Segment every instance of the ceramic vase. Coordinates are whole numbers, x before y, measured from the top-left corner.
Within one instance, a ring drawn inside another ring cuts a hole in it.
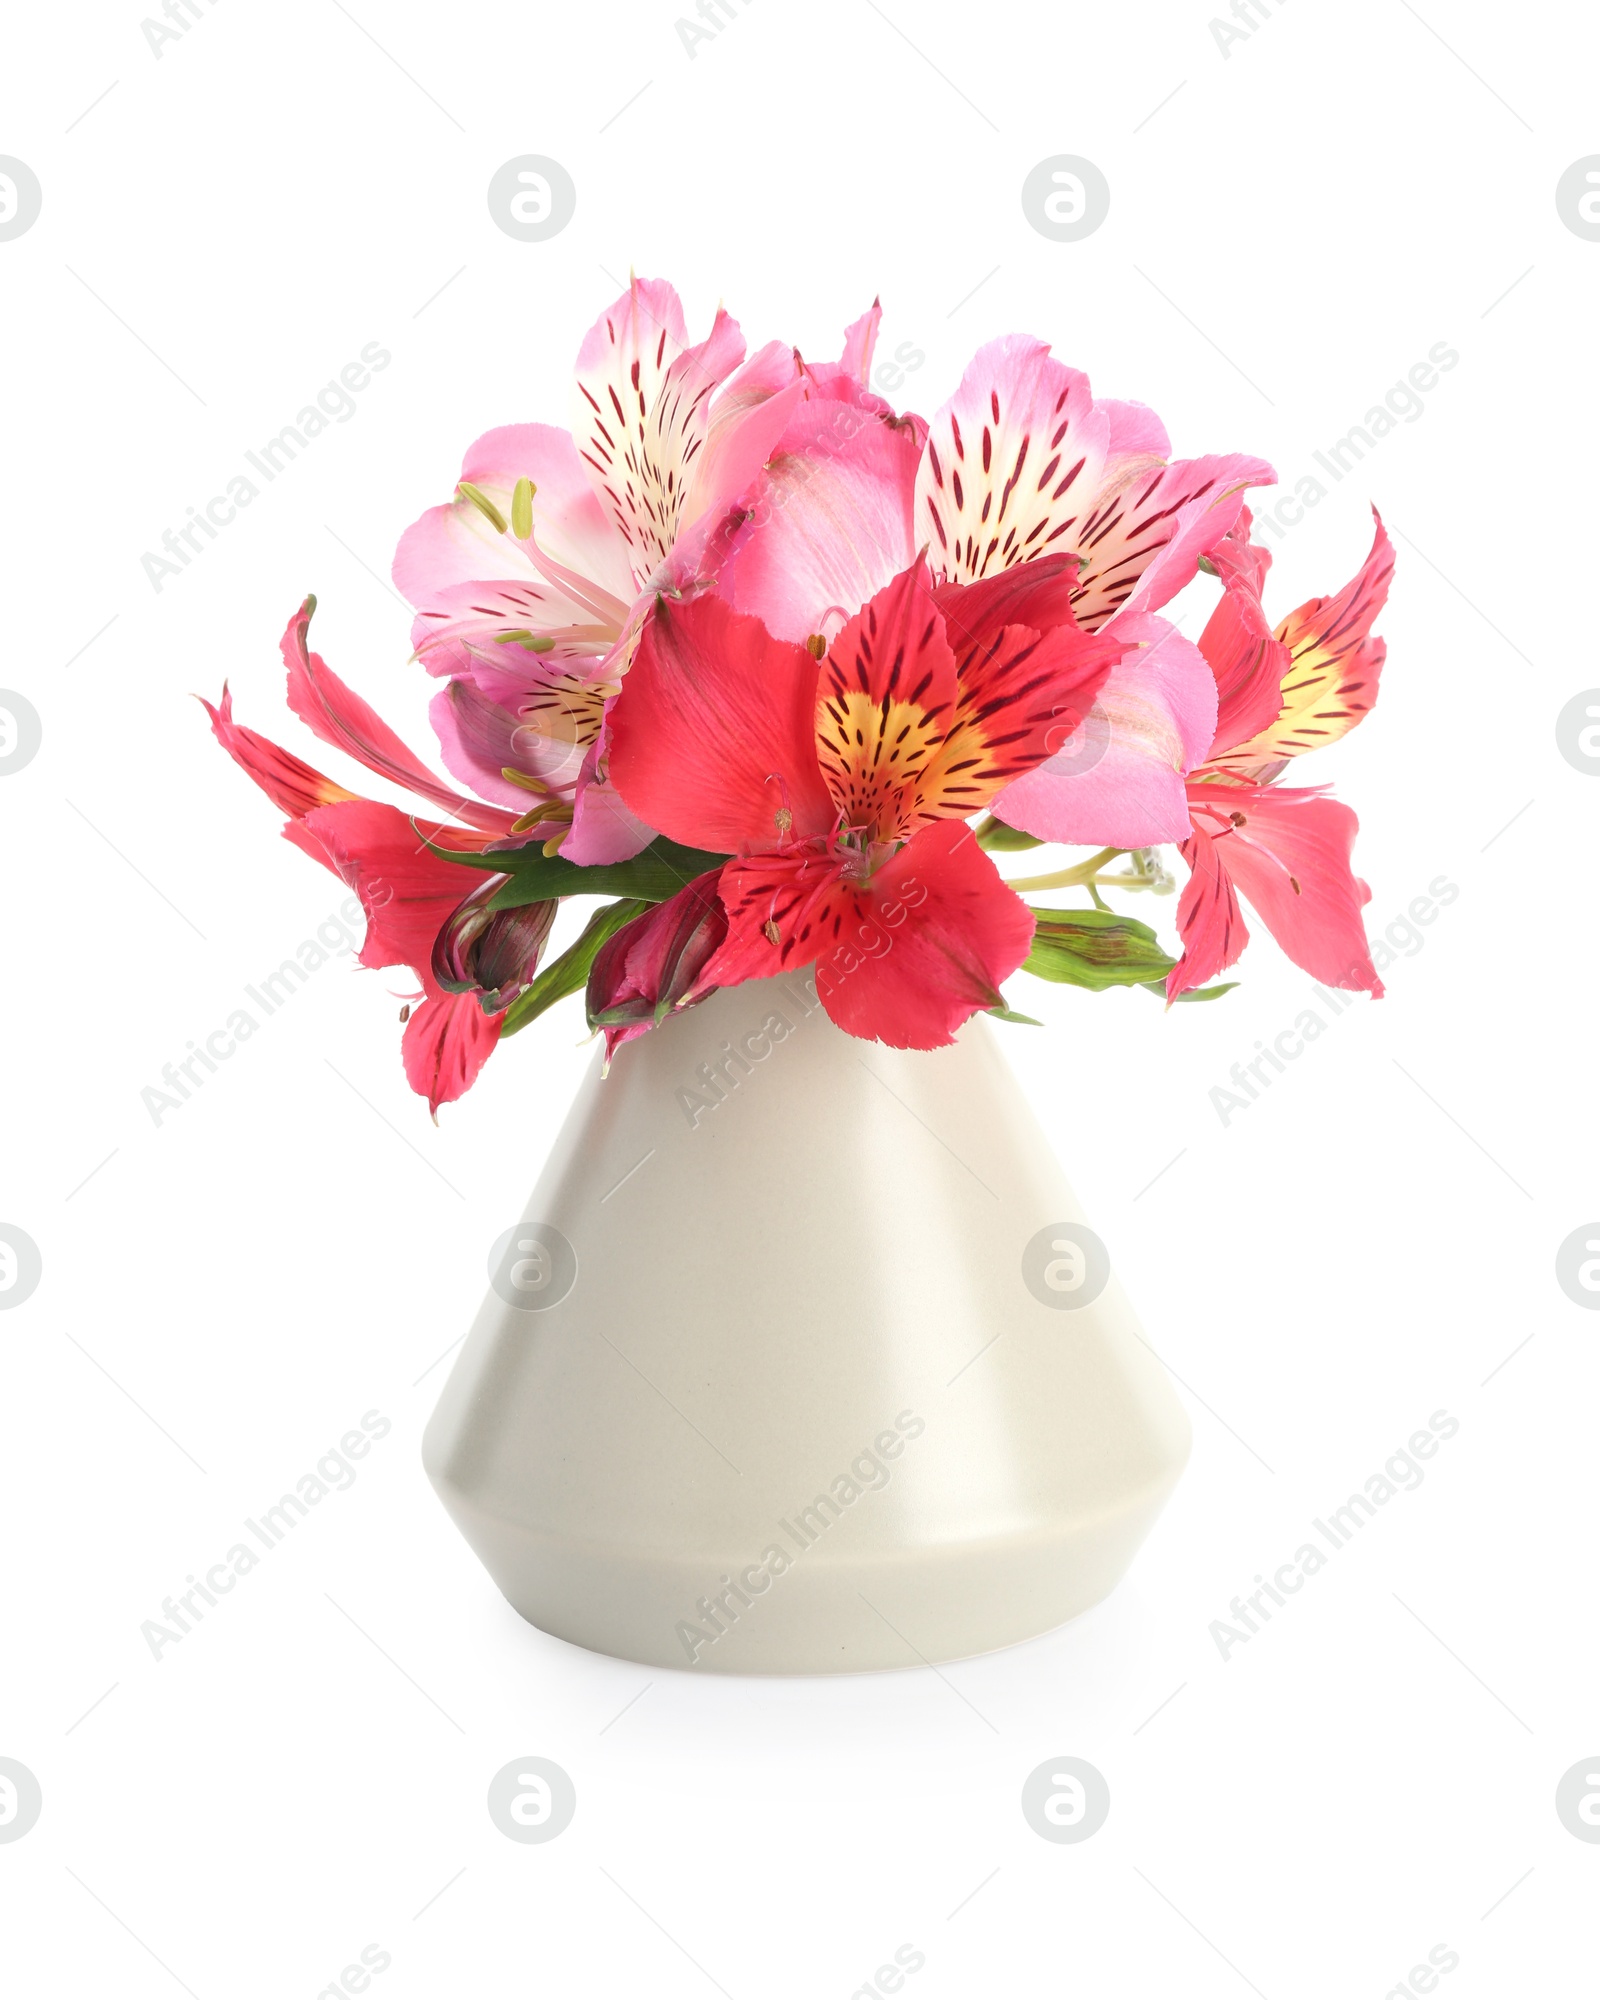
[[[507,1600],[536,1627],[603,1654],[701,1673],[822,1674],[931,1664],[1000,1648],[1060,1626],[1114,1589],[1180,1475],[1189,1449],[1189,1423],[998,1044],[1003,1030],[978,1017],[943,1051],[901,1051],[850,1037],[831,1023],[806,976],[726,989],[620,1050],[607,1075],[596,1056],[518,1226],[497,1245],[490,1288],[424,1436],[424,1464],[445,1506]]]

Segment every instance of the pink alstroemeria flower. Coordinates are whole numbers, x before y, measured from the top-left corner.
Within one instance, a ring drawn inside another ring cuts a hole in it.
[[[1216,718],[1215,683],[1197,648],[1155,613],[1195,576],[1199,559],[1217,547],[1237,519],[1246,486],[1276,477],[1264,460],[1237,454],[1170,461],[1167,432],[1142,404],[1094,399],[1086,376],[1055,359],[1044,342],[1016,334],[980,347],[956,392],[927,425],[872,405],[812,403],[797,410],[742,514],[725,525],[714,571],[718,589],[738,609],[756,613],[779,638],[832,637],[849,615],[925,549],[935,575],[952,584],[985,580],[1050,555],[1071,557],[1076,573],[1071,605],[1079,626],[1117,642],[1119,656],[1091,712],[1057,735],[1052,756],[1010,785],[993,803],[997,817],[1042,839],[1132,847],[1182,837],[1189,827],[1183,782],[1211,744]]]
[[[878,404],[865,388],[880,314],[876,305],[849,330],[840,363],[811,369],[793,349],[773,342],[740,367],[745,345],[737,324],[720,308],[708,338],[691,346],[678,294],[665,282],[637,279],[591,328],[578,353],[571,433],[543,424],[510,425],[485,434],[467,452],[454,500],[423,515],[402,538],[393,566],[396,584],[417,610],[412,642],[428,670],[448,680],[429,710],[446,766],[458,779],[543,828],[567,859],[586,865],[636,854],[653,835],[607,782],[605,715],[631,660],[641,622],[657,591],[695,588],[709,561],[708,546],[731,506],[758,476],[798,408],[808,402]]]
[[[468,826],[417,821],[395,806],[363,799],[257,732],[235,723],[227,687],[217,707],[205,702],[218,742],[288,817],[283,835],[350,885],[361,900],[368,927],[358,961],[369,968],[408,966],[419,982],[421,1004],[410,1011],[401,1047],[406,1076],[433,1112],[469,1088],[497,1042],[504,1010],[533,976],[554,915],[554,903],[532,905],[483,921],[479,901],[505,878],[440,857],[432,847],[477,852],[511,832],[511,814],[458,793],[435,777],[402,742],[307,646],[313,600],[307,600],[288,625],[282,640],[290,707],[318,737]]]
[[[797,645],[710,593],[678,605],[659,601],[611,717],[613,780],[633,809],[678,842],[734,856],[719,871],[728,934],[685,997],[815,964],[823,1007],[848,1032],[908,1049],[944,1046],[972,1012],[1002,1005],[1000,987],[1030,951],[1035,921],[964,824],[1011,778],[1049,755],[1054,736],[1088,710],[1116,648],[1079,630],[1069,610],[1074,565],[1052,558],[938,592],[919,557],[853,612],[829,646],[819,633]],[[635,925],[666,924],[666,910]]]
[[[1394,563],[1392,547],[1377,512],[1373,546],[1359,573],[1334,596],[1309,599],[1270,630],[1259,602],[1271,555],[1249,542],[1249,514],[1215,559],[1226,590],[1199,642],[1219,689],[1219,715],[1213,744],[1186,786],[1191,829],[1180,850],[1192,873],[1177,910],[1184,955],[1167,979],[1168,1000],[1206,983],[1237,960],[1249,937],[1237,898],[1243,894],[1290,959],[1326,985],[1383,994],[1360,916],[1370,892],[1350,869],[1357,816],[1320,787],[1288,788],[1276,783],[1290,759],[1334,741],[1355,727],[1375,702],[1387,646],[1370,629],[1387,596]]]
[[[1212,742],[1216,686],[1197,648],[1156,612],[1194,578],[1199,560],[1216,548],[1237,520],[1246,487],[1276,478],[1265,461],[1239,453],[1169,461],[1170,443],[1158,417],[1142,404],[1094,399],[1087,377],[1054,359],[1043,342],[1013,336],[980,349],[952,400],[934,418],[917,485],[917,523],[951,574],[974,576],[1058,548],[1077,553],[1082,563],[1073,607],[1084,628],[1124,641],[1124,650],[1083,727],[1052,759],[1011,786],[994,804],[997,818],[1042,840],[1133,847],[1178,838],[1188,830],[1183,781]]]

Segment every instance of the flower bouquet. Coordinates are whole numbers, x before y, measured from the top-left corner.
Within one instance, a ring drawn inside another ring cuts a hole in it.
[[[290,707],[313,732],[413,798],[409,807],[365,799],[234,719],[226,687],[210,719],[220,742],[287,816],[286,837],[351,885],[367,914],[362,964],[411,970],[402,1049],[407,1078],[433,1111],[471,1086],[498,1041],[578,992],[604,1044],[522,1217],[491,1255],[491,1290],[428,1429],[423,1458],[446,1505],[512,1604],[545,1630],[631,1660],[725,1671],[827,1672],[959,1657],[1049,1629],[1113,1588],[1183,1468],[1188,1422],[980,1014],[1028,1021],[1014,975],[1195,1002],[1219,995],[1248,938],[1241,896],[1293,960],[1325,984],[1380,993],[1350,862],[1356,817],[1322,789],[1281,783],[1292,760],[1347,733],[1373,705],[1385,648],[1371,633],[1393,566],[1382,524],[1354,581],[1270,622],[1245,493],[1274,474],[1245,454],[1177,459],[1148,407],[1100,399],[1040,341],[1015,335],[982,346],[932,419],[897,411],[872,388],[876,304],[825,366],[776,341],[751,354],[725,312],[695,345],[669,285],[635,280],[580,346],[571,430],[519,423],[477,440],[452,495],[403,534],[395,562],[448,780],[437,775],[309,648],[310,599],[283,635]],[[1104,894],[1172,891],[1164,845],[1186,866],[1173,950]],[[999,863],[1047,844],[1094,851],[1007,878]],[[1166,613],[1190,584],[1212,600],[1197,641]],[[1076,889],[1075,908],[1024,898]]]

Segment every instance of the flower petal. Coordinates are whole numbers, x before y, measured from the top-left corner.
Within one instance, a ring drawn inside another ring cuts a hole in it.
[[[734,401],[723,395],[712,404],[705,445],[698,457],[670,557],[662,572],[663,579],[682,587],[692,584],[705,566],[707,546],[723,526],[729,509],[757,482],[806,392],[806,383],[793,371],[791,354],[790,378],[777,392],[746,395]]]
[[[200,698],[209,717],[214,734],[225,750],[281,810],[298,819],[316,807],[357,797],[293,754],[257,732],[233,721],[231,692],[225,682],[218,707]]]
[[[478,437],[464,456],[460,478],[488,496],[509,527],[514,487],[524,477],[535,486],[532,514],[536,538],[560,563],[620,594],[632,594],[625,548],[593,490],[570,434],[543,423],[500,426]],[[419,609],[448,587],[495,577],[544,583],[536,568],[521,555],[516,538],[496,527],[473,500],[460,494],[447,505],[428,510],[401,538],[392,567],[395,584]]]
[[[968,772],[942,773],[937,761],[953,716],[957,691],[956,664],[920,558],[874,596],[847,622],[827,652],[817,688],[815,718],[818,761],[844,827],[863,831],[872,842],[906,839],[926,818],[960,815],[976,808],[959,800]]]
[[[1234,530],[1210,554],[1225,589],[1197,643],[1218,684],[1218,715],[1212,757],[1217,762],[1229,762],[1224,752],[1276,718],[1281,705],[1280,688],[1288,662],[1287,648],[1274,636],[1261,604],[1262,587],[1272,560],[1269,551],[1249,541],[1250,514],[1244,507]]]
[[[843,352],[837,365],[840,374],[864,388],[869,385],[873,358],[882,318],[881,302],[876,298],[868,311],[846,328]]]
[[[972,1013],[1003,1004],[999,987],[1022,963],[1032,946],[1035,919],[1019,897],[1008,888],[966,824],[950,821],[927,827],[888,861],[855,896],[858,919],[854,944],[845,939],[816,959],[817,991],[831,1019],[851,1033],[901,1048],[945,1047]]]
[[[626,545],[599,503],[569,434],[549,426],[531,424],[501,427],[480,437],[466,454],[460,478],[483,494],[510,529],[516,483],[526,477],[536,487],[531,508],[533,540],[552,562],[598,589],[598,594],[565,586],[539,567],[526,544],[498,528],[475,501],[460,491],[450,504],[430,509],[402,536],[392,568],[396,586],[417,609],[412,643],[430,672],[459,673],[471,671],[470,641],[491,645],[497,631],[582,632],[595,625],[597,604],[610,610],[631,600],[634,590]]]
[[[808,394],[850,404],[892,419],[894,407],[870,387],[872,362],[882,317],[881,304],[875,300],[871,309],[846,329],[843,353],[837,362],[802,365]],[[920,428],[920,420],[911,421]]]
[[[847,894],[841,857],[819,840],[724,863],[719,879],[719,892],[728,917],[727,936],[706,969],[707,979],[717,986],[731,986],[752,979],[770,977],[811,963],[823,945],[836,942],[846,921],[855,921],[854,907]]]
[[[486,1014],[473,994],[428,994],[410,1015],[402,1041],[403,1066],[412,1089],[427,1099],[431,1114],[443,1103],[458,1100],[473,1083],[498,1042],[502,1014]]]
[[[1368,635],[1386,599],[1394,567],[1394,551],[1375,508],[1375,537],[1369,554],[1359,573],[1336,595],[1308,600],[1280,623],[1275,638],[1288,652],[1280,689],[1281,711],[1260,730],[1230,750],[1227,762],[1236,767],[1269,764],[1333,742],[1351,730],[1375,704],[1387,644]]]
[[[800,404],[750,500],[750,511],[721,544],[708,551],[708,574],[715,572],[720,590],[737,609],[758,615],[778,638],[799,643],[818,631],[831,636],[848,617],[915,560],[911,505],[918,453],[914,429],[850,404],[819,396]]]
[[[1040,557],[970,585],[944,585],[934,594],[957,658],[959,689],[954,722],[936,762],[946,799],[964,816],[988,802],[997,790],[1056,754],[1085,722],[1097,695],[1124,649],[1122,640],[1082,633],[1070,609],[1077,565],[1073,556]]]
[[[1141,402],[1099,399],[1096,407],[1105,414],[1108,425],[1106,478],[1113,481],[1136,461],[1165,462],[1171,455],[1170,440],[1163,424],[1155,412]]]
[[[954,395],[933,418],[915,485],[915,528],[937,567],[955,581],[975,581],[1029,557],[1078,548],[1084,519],[1095,501],[1108,448],[1110,419],[1094,404],[1087,377],[1051,357],[1047,343],[1014,334],[979,348]]]
[[[604,688],[574,678],[554,680],[523,693],[515,709],[487,697],[471,682],[453,679],[434,699],[428,710],[447,769],[482,795],[524,814],[545,799],[570,801],[578,784],[585,756],[599,735],[605,700]],[[537,782],[521,787],[502,776],[507,767],[521,771]]]
[[[1185,838],[1190,827],[1184,780],[1210,747],[1215,729],[1217,693],[1212,673],[1197,648],[1163,619],[1126,614],[1116,622],[1117,639],[1132,643],[1103,680],[1087,720],[1055,756],[1010,784],[993,803],[995,816],[1041,840],[1131,848]]]
[[[402,964],[411,968],[426,987],[432,984],[431,966],[435,939],[466,895],[482,883],[482,870],[442,860],[427,844],[481,847],[455,829],[420,823],[421,833],[401,810],[384,804],[358,800],[316,808],[300,824],[324,849],[339,873],[361,900],[369,927],[358,960],[369,969]]]
[[[1363,989],[1378,997],[1384,991],[1372,962],[1360,912],[1371,892],[1351,872],[1350,859],[1358,822],[1352,810],[1319,789],[1196,784],[1189,789],[1196,827],[1214,827],[1217,856],[1235,888],[1247,899],[1291,961],[1329,986]]]
[[[707,968],[707,977],[725,985],[815,964],[817,992],[831,1018],[850,1033],[898,1047],[930,1048],[947,1045],[970,1014],[1001,1003],[1000,987],[1032,949],[1034,916],[1000,877],[964,822],[944,821],[925,827],[861,885],[848,880],[835,860],[815,852],[760,856],[724,865],[721,884],[730,924],[728,941]]]
[[[719,308],[710,336],[696,347],[688,347],[681,303],[670,284],[639,279],[596,322],[580,349],[575,372],[574,435],[598,497],[631,550],[634,578],[641,587],[672,549],[695,459],[706,443],[711,393],[742,359],[745,344],[736,322]]]
[[[1197,825],[1179,849],[1191,872],[1178,904],[1177,925],[1184,947],[1183,955],[1167,976],[1166,995],[1169,1005],[1187,991],[1200,988],[1237,960],[1250,936],[1229,875],[1222,864],[1217,839]]]
[[[629,808],[668,837],[711,852],[758,851],[832,830],[837,814],[818,765],[815,715],[819,664],[804,648],[774,638],[757,618],[738,615],[717,595],[707,594],[680,605],[661,598],[644,628],[636,656],[610,714],[610,776]]]
[[[361,698],[353,693],[308,646],[308,628],[316,600],[308,597],[285,630],[280,646],[288,674],[289,707],[322,740],[347,752],[373,772],[427,799],[470,824],[493,833],[509,832],[512,816],[457,793],[437,779]]]
[[[1081,524],[1075,541],[1084,558],[1075,605],[1080,624],[1096,630],[1120,610],[1154,612],[1194,578],[1199,556],[1210,553],[1233,527],[1242,507],[1245,486],[1274,481],[1274,470],[1261,459],[1237,454],[1180,461],[1144,470],[1098,496],[1091,516]]]
[[[571,830],[560,846],[561,857],[583,867],[623,861],[639,853],[655,839],[659,829],[653,828],[632,811],[608,776],[599,771],[601,744],[608,741],[604,732],[600,741],[590,747],[579,775]]]

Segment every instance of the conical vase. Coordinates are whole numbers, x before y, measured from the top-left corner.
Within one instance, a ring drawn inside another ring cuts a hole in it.
[[[804,975],[725,989],[622,1048],[605,1076],[597,1055],[518,1224],[497,1245],[490,1288],[424,1435],[424,1465],[445,1506],[505,1597],[532,1625],[603,1654],[701,1673],[816,1674],[906,1667],[983,1653],[1049,1631],[1105,1597],[1121,1579],[1183,1469],[1189,1423],[1006,1060],[989,1021],[975,1017],[946,1050],[904,1052],[853,1038],[832,1024]]]

